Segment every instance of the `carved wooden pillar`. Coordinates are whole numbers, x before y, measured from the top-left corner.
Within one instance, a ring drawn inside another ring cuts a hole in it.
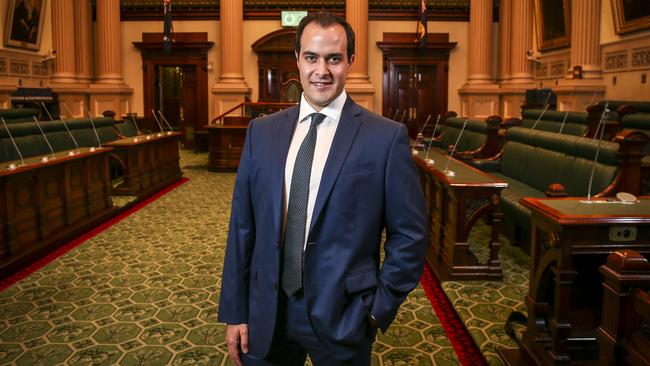
[[[97,12],[97,83],[122,83],[121,67],[120,22],[120,5],[119,0],[97,0],[96,8]]]

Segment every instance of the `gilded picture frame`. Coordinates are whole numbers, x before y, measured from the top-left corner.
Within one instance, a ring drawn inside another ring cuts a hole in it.
[[[46,0],[8,0],[7,10],[5,22],[4,43],[4,47],[10,47],[38,51],[40,47],[44,17],[45,4]]]
[[[571,46],[570,45],[571,29],[570,0],[534,0],[535,10],[538,50],[543,51]]]
[[[615,33],[619,35],[646,29],[650,29],[650,2],[647,0],[611,0],[612,10],[614,23]]]

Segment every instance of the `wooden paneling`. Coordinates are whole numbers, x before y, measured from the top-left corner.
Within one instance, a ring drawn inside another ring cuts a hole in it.
[[[112,190],[114,195],[125,195],[143,197],[151,194],[181,179],[182,175],[179,159],[179,141],[181,136],[181,132],[165,132],[148,135],[132,137],[114,141],[104,144],[114,149],[114,154],[124,163],[125,169],[123,173],[124,183]]]
[[[55,153],[56,158],[42,163],[39,157],[26,159],[25,165],[12,170],[2,167],[0,174],[0,186],[3,197],[0,201],[0,240],[3,244],[0,248],[0,278],[19,268],[23,262],[30,260],[64,241],[69,239],[91,225],[106,217],[114,211],[110,194],[111,187],[108,169],[108,159],[111,148],[100,148],[96,149],[82,148],[78,154],[69,156],[66,152]]]

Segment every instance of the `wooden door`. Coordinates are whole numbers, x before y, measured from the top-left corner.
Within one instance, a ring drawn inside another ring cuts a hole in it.
[[[146,119],[153,119],[152,109],[161,109],[170,124],[175,127],[179,127],[183,134],[182,143],[183,147],[190,148],[194,146],[194,132],[201,129],[209,123],[208,116],[208,102],[207,51],[213,46],[213,42],[207,42],[207,33],[175,33],[175,41],[170,52],[166,54],[162,48],[162,33],[143,33],[143,42],[132,42],[142,52],[144,97],[144,115]],[[173,74],[169,83],[161,78],[167,72]],[[152,126],[156,128],[157,124],[153,122]]]
[[[456,44],[448,42],[448,34],[429,34],[426,47],[420,48],[416,42],[414,34],[406,33],[384,33],[384,41],[377,43],[383,53],[383,61],[382,112],[385,116],[391,111],[400,110],[399,117],[406,111],[404,122],[407,126],[410,136],[414,138],[430,114],[433,122],[438,114],[443,115],[447,112],[449,53]]]

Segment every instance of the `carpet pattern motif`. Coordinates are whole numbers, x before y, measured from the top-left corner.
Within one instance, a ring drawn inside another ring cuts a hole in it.
[[[170,192],[0,293],[0,364],[19,365],[53,365],[57,364],[84,365],[229,365],[224,342],[225,326],[216,322],[220,283],[234,177],[233,173],[213,173],[205,170],[207,155],[182,152],[181,164],[189,182]],[[373,350],[373,365],[455,365],[459,362],[422,287],[418,286],[409,296],[387,334],[379,334]]]
[[[529,256],[519,248],[511,246],[506,238],[500,237],[501,246],[500,259],[503,271],[503,281],[448,281],[441,283],[441,287],[489,365],[503,365],[503,361],[499,358],[497,351],[499,347],[517,348],[516,343],[505,333],[504,325],[509,314],[514,310],[527,314],[524,298],[528,291]],[[485,261],[490,256],[486,247],[475,245],[486,241],[478,239],[489,237],[489,227],[479,222],[472,231],[468,240],[470,248],[475,255]],[[524,332],[522,327],[514,327],[517,333]]]

